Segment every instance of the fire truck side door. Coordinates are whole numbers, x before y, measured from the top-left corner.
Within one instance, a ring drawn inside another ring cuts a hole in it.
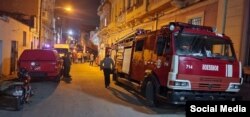
[[[144,78],[144,60],[143,53],[145,41],[145,37],[137,39],[136,40],[134,48],[134,51],[132,59],[131,68],[131,78],[134,80],[139,81],[141,81],[139,80]]]
[[[170,70],[171,65],[171,61],[172,57],[171,50],[170,35],[166,34],[160,34],[162,35],[157,35],[156,45],[155,50],[156,48],[156,52],[157,58],[153,61],[155,61],[155,64],[154,71],[159,79],[161,85],[165,85],[167,84],[168,74]]]

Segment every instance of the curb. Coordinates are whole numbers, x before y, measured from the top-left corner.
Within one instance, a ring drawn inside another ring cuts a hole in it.
[[[0,81],[8,80],[17,78],[17,75],[15,74],[11,75],[7,75],[9,76],[1,75],[0,76]]]

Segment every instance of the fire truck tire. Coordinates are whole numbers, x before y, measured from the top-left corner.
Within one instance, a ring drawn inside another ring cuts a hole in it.
[[[151,107],[153,107],[157,106],[156,103],[156,97],[155,88],[153,87],[155,87],[152,81],[150,79],[148,82],[147,80],[146,89],[145,87],[145,92],[146,104]]]

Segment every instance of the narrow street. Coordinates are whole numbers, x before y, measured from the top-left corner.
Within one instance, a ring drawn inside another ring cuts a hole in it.
[[[109,89],[104,88],[104,84],[103,75],[98,66],[89,66],[89,63],[82,64],[73,64],[71,72],[72,78],[71,84],[63,81],[62,79],[59,84],[52,82],[47,81],[37,82],[33,82],[32,85],[35,91],[35,96],[31,98],[32,102],[29,104],[25,104],[23,110],[19,111],[11,111],[4,109],[0,109],[0,116],[3,117],[68,117],[150,117],[148,116],[163,117],[167,116],[170,117],[185,117],[185,112],[184,107],[164,106],[163,105],[158,108],[150,108],[144,105],[143,99],[132,90],[126,89],[116,85],[112,81]]]

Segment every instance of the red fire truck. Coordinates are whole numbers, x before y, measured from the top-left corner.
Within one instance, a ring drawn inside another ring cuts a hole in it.
[[[185,104],[186,101],[193,100],[227,100],[234,101],[238,99],[237,92],[239,92],[242,83],[241,70],[241,63],[237,60],[232,43],[229,37],[223,34],[219,34],[214,32],[212,27],[194,25],[178,22],[172,22],[156,31],[148,31],[140,30],[135,34],[116,43],[116,50],[115,61],[116,67],[113,76],[114,80],[118,82],[132,87],[142,93],[150,106],[156,106],[159,101],[157,99],[163,99],[173,104]]]

